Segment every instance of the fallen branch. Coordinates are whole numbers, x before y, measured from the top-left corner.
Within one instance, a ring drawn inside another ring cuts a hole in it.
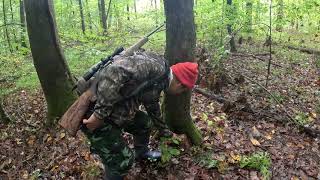
[[[220,103],[224,103],[228,101],[229,100],[227,100],[220,96],[218,96],[212,93],[209,93],[203,89],[196,87],[195,86],[194,91],[200,94],[204,95],[204,96],[214,100]]]
[[[291,46],[285,46],[288,48],[293,50],[297,50],[305,53],[312,54],[320,55],[320,51],[315,49],[303,48]]]
[[[252,57],[258,60],[263,61],[265,62],[267,60],[260,57],[256,56],[258,55],[250,54],[245,54],[235,53],[231,53],[232,56],[249,57]],[[281,65],[273,63],[270,63],[273,65],[279,67],[283,67]]]
[[[294,122],[295,121],[292,117],[288,112],[286,109],[278,99],[265,87],[259,83],[246,76],[242,74],[241,74],[244,78],[255,84],[259,86],[269,94],[282,109],[286,114],[289,119]]]
[[[246,76],[242,74],[243,77],[253,83],[259,86],[268,93],[271,97],[282,109],[283,110],[290,121],[294,123],[293,124],[304,131],[304,132],[313,137],[320,137],[320,130],[306,126],[298,125],[296,122],[296,121],[289,113],[279,100],[265,87],[259,83]]]

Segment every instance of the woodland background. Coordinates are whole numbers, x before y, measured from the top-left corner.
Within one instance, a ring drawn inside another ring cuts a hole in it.
[[[130,174],[131,179],[292,179],[320,179],[319,123],[320,103],[319,79],[320,57],[320,1],[314,0],[194,0],[193,13],[194,11],[196,38],[195,59],[199,62],[201,75],[198,87],[194,90],[191,100],[191,110],[195,125],[202,132],[202,146],[192,146],[185,136],[178,135],[171,139],[152,140],[151,147],[156,148],[159,144],[164,156],[161,162],[154,164],[135,164]],[[76,138],[69,137],[64,131],[58,128],[47,128],[45,124],[47,107],[33,62],[26,26],[25,8],[22,0],[1,0],[0,9],[0,100],[0,129],[0,179],[38,179],[47,178],[60,179],[69,178],[96,179],[101,177],[101,165],[97,157],[89,153],[89,149],[85,139],[81,134]],[[53,0],[54,15],[61,48],[73,76],[80,76],[93,64],[110,54],[119,46],[128,47],[155,27],[165,22],[164,1],[156,0]],[[166,35],[164,30],[154,34],[143,48],[161,55],[165,53]],[[125,137],[130,141],[130,134]]]

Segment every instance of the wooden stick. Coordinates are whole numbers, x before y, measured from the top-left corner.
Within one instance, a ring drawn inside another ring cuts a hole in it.
[[[227,100],[222,97],[216,95],[212,93],[209,93],[203,89],[197,87],[196,86],[193,90],[198,93],[204,95],[204,96],[209,98],[215,100],[220,103],[225,103]]]

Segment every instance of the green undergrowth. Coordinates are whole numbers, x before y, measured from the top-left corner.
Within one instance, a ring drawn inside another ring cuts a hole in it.
[[[242,156],[239,163],[241,168],[247,168],[259,170],[265,180],[270,179],[271,179],[271,173],[269,170],[271,166],[271,159],[268,153],[266,152],[258,152],[247,156]]]

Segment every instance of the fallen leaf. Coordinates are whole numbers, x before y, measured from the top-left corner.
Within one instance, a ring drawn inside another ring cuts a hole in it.
[[[252,137],[251,136],[250,140],[252,144],[256,146],[260,146],[261,145],[259,141]]]
[[[230,155],[233,161],[235,162],[239,162],[241,158],[241,156],[237,154],[234,154],[234,152],[231,152]]]
[[[64,138],[66,134],[64,132],[60,134],[60,139],[63,139]]]
[[[24,179],[28,179],[28,175],[29,177],[28,172],[29,171],[24,170],[23,173],[22,178]]]
[[[264,137],[268,140],[271,140],[272,138],[273,137],[269,134],[268,134]]]
[[[21,139],[17,138],[15,140],[18,145],[22,144],[22,143]]]

